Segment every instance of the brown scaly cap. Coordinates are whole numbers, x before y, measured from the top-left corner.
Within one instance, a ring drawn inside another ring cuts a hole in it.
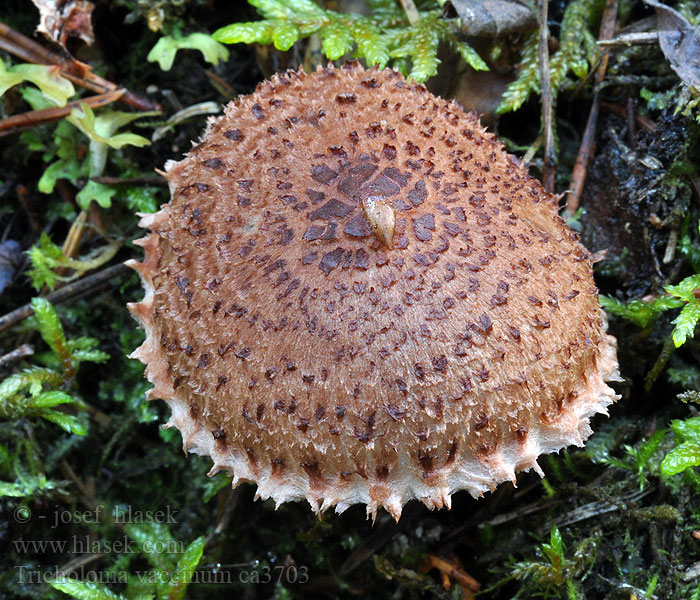
[[[145,343],[132,355],[146,363],[152,398],[165,398],[173,412],[169,424],[181,430],[186,450],[213,457],[212,473],[225,469],[238,482],[255,481],[259,496],[281,502],[306,499],[316,511],[365,503],[370,515],[383,506],[398,520],[404,503],[416,497],[430,507],[449,506],[451,494],[464,488],[477,497],[523,470],[537,469],[537,456],[583,442],[590,433],[589,418],[617,399],[605,382],[618,379],[615,345],[598,304],[590,256],[557,214],[556,202],[473,116],[390,70],[364,70],[356,62],[337,70],[330,66],[312,74],[289,71],[259,85],[255,93],[232,102],[183,161],[166,165],[173,201],[140,221],[153,232],[140,242],[146,250],[144,263],[130,262],[144,279],[145,299],[129,306],[148,333]]]

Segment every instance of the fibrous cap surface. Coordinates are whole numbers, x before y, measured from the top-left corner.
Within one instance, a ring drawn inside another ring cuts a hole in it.
[[[391,71],[366,70],[352,63],[339,70],[329,67],[311,74],[288,72],[261,84],[255,93],[230,104],[183,161],[166,165],[173,200],[141,223],[153,232],[140,243],[147,249],[144,262],[131,264],[141,273],[147,293],[143,301],[130,307],[147,331],[147,340],[133,355],[146,362],[152,397],[164,398],[173,410],[170,422],[182,432],[186,449],[213,457],[213,472],[224,469],[238,481],[256,482],[259,496],[280,502],[305,499],[317,510],[365,503],[369,515],[383,506],[397,519],[405,502],[416,497],[432,507],[449,506],[451,494],[464,488],[477,497],[522,470],[537,469],[537,456],[586,440],[591,415],[604,410],[617,396],[604,382],[618,378],[614,339],[606,333],[588,254],[557,214],[556,202],[473,116]]]

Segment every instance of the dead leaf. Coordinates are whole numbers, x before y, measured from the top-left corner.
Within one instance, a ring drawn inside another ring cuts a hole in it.
[[[461,31],[465,36],[484,37],[495,37],[507,33],[531,28],[536,22],[535,15],[528,7],[520,3],[504,0],[451,0],[451,4],[462,23]]]
[[[40,11],[40,21],[37,31],[42,33],[49,39],[58,43],[65,48],[68,39],[74,37],[84,40],[86,44],[91,45],[94,41],[94,34],[91,21],[94,4],[87,0],[31,0]]]
[[[673,9],[654,0],[645,0],[645,2],[656,9],[658,23],[659,43],[662,50],[672,68],[688,87],[700,90],[700,26],[694,27],[679,13]]]

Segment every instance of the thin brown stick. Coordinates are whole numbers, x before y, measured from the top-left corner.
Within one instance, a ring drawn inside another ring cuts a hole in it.
[[[231,519],[235,511],[240,495],[240,488],[236,488],[227,490],[226,498],[215,528],[207,536],[205,543],[205,550],[210,550],[215,544],[222,532],[227,530]]]
[[[0,22],[0,49],[12,54],[25,61],[38,64],[47,64],[59,66],[62,76],[75,84],[95,92],[102,93],[106,91],[117,89],[116,85],[93,74],[89,66],[74,59],[69,60],[29,39]]]
[[[697,198],[700,203],[700,177],[690,177],[690,180],[693,187],[696,193]]]
[[[61,469],[66,477],[72,480],[79,492],[82,496],[81,500],[88,506],[93,508],[97,506],[97,501],[93,494],[91,489],[80,479],[67,461],[63,457],[60,462]]]
[[[627,134],[629,147],[634,151],[636,148],[636,118],[637,110],[635,98],[629,97],[627,99],[627,105],[625,113],[627,124]]]
[[[70,258],[74,258],[77,254],[81,242],[87,216],[87,212],[82,209],[77,218],[73,222],[62,247],[62,252],[65,257]]]
[[[599,47],[609,49],[607,48],[628,47],[635,45],[649,45],[658,43],[658,32],[654,31],[655,32],[639,32],[624,34],[609,40],[600,40],[597,42]]]
[[[45,64],[59,64],[56,53],[44,47],[9,27],[0,21],[0,49],[12,54],[25,61],[34,63]]]
[[[637,113],[635,116],[635,121],[636,125],[648,131],[653,131],[656,127],[656,123],[650,119]],[[613,103],[601,102],[599,107],[602,109],[608,110],[617,114],[622,117],[626,117],[627,113],[626,109]]]
[[[53,107],[45,109],[30,111],[11,116],[0,121],[0,137],[7,136],[36,126],[45,123],[57,120],[68,116],[73,109],[79,109],[81,104],[84,103],[93,108],[104,106],[120,99],[126,91],[123,89],[119,89],[102,94],[70,102],[63,107]]]
[[[585,131],[572,174],[571,191],[567,194],[566,211],[569,215],[573,215],[578,209],[589,162],[594,152],[597,123],[601,103],[600,94],[597,88],[604,80],[609,58],[608,51],[603,51],[600,62],[594,77],[594,96]],[[606,4],[601,21],[599,40],[609,40],[613,36],[618,7],[618,0],[606,0]]]
[[[113,419],[110,416],[96,408],[90,404],[84,401],[85,406],[90,415],[96,423],[97,422],[100,426],[107,427],[111,427]]]
[[[118,86],[114,83],[94,74],[90,66],[67,55],[62,55],[42,46],[36,42],[0,22],[0,49],[12,54],[25,61],[40,64],[47,64],[58,65],[63,76],[75,84],[100,94],[118,90]],[[160,105],[149,100],[136,95],[124,89],[119,100],[140,110],[161,110]]]
[[[147,176],[128,178],[112,177],[108,176],[92,177],[91,180],[105,185],[116,186],[159,186],[166,187],[168,186],[168,182],[166,178],[160,175],[155,175],[153,176]]]
[[[419,21],[419,13],[414,1],[415,0],[399,0],[402,6],[409,22],[412,26]]]
[[[81,210],[77,217],[73,222],[65,239],[61,249],[63,255],[69,259],[73,259],[78,253],[79,248],[82,241],[83,233],[85,229],[85,225],[88,215],[87,211]],[[63,267],[59,267],[55,269],[55,273],[60,276],[65,275],[70,269]]]
[[[238,94],[234,88],[223,78],[218,75],[212,71],[205,69],[204,73],[210,80],[215,88],[224,96],[229,99],[235,98]]]
[[[544,158],[543,183],[545,191],[553,194],[556,170],[556,158],[555,153],[552,120],[552,99],[548,42],[548,0],[539,0],[539,69],[542,104],[542,116],[544,131]]]
[[[30,344],[25,343],[20,346],[12,351],[1,356],[0,357],[0,366],[23,357],[30,356],[34,354],[34,347]]]
[[[80,572],[84,571],[80,568],[105,557],[105,553],[91,553],[87,554],[81,554],[67,562],[62,566],[56,566],[56,573],[59,578],[63,578],[75,572]],[[96,507],[91,507],[92,511]]]
[[[481,587],[478,581],[458,566],[436,555],[430,554],[425,560],[421,566],[421,570],[427,572],[434,568],[444,573],[450,578],[456,581],[465,588],[464,592],[477,592]]]
[[[29,223],[32,232],[36,235],[40,234],[41,228],[35,217],[31,201],[29,197],[29,192],[26,186],[20,183],[15,188],[17,199],[25,214]]]
[[[595,150],[595,135],[600,107],[600,97],[598,93],[595,93],[584,133],[572,174],[571,189],[567,195],[566,206],[566,211],[569,215],[573,215],[578,209],[589,162]]]
[[[71,283],[47,295],[46,299],[53,304],[59,304],[73,298],[84,295],[93,291],[104,285],[114,281],[116,277],[126,272],[128,268],[124,264],[120,263]],[[33,312],[30,304],[27,304],[1,317],[0,318],[0,332],[5,330],[20,322],[30,316]]]

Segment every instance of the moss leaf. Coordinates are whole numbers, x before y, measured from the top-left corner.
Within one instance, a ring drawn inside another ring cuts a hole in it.
[[[124,596],[112,592],[104,586],[98,583],[77,581],[70,579],[57,579],[57,580],[49,582],[52,587],[78,600],[128,600]]]
[[[229,52],[217,39],[209,35],[200,32],[193,33],[185,37],[169,36],[162,37],[151,50],[146,58],[150,62],[157,62],[162,70],[169,71],[174,63],[175,56],[178,50],[183,49],[190,49],[199,50],[207,62],[216,66],[221,61],[227,61],[229,57]]]
[[[675,326],[672,333],[673,340],[676,347],[680,347],[685,343],[687,339],[693,337],[696,326],[700,318],[700,301],[696,300],[685,305],[679,314],[672,322]]]
[[[665,456],[661,463],[661,474],[666,477],[675,475],[695,466],[700,466],[700,442],[685,442],[675,448]]]

